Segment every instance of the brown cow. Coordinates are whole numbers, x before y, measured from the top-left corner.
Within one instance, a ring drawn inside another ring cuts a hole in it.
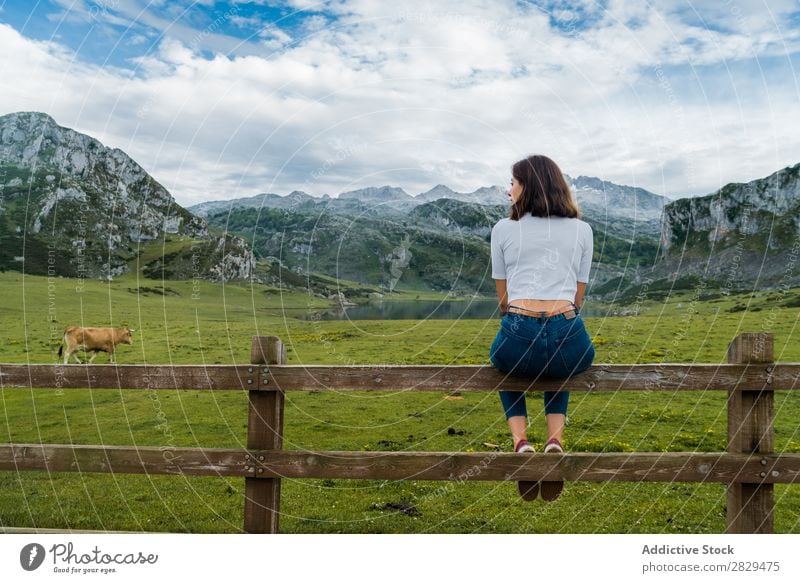
[[[131,334],[134,330],[129,328],[102,328],[69,326],[65,328],[62,344],[59,349],[58,354],[60,358],[63,351],[63,344],[68,345],[64,357],[64,365],[68,364],[69,356],[74,355],[75,360],[80,364],[76,351],[82,347],[86,352],[92,351],[94,353],[87,363],[91,364],[99,351],[109,352],[110,362],[114,363],[114,351],[117,344],[123,343],[131,345],[133,341]]]

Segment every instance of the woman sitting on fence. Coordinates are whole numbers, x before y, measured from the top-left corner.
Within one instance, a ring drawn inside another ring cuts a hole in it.
[[[490,360],[499,371],[518,377],[544,377],[567,378],[588,368],[594,359],[595,351],[579,312],[582,304],[590,270],[593,250],[592,228],[579,218],[579,210],[560,168],[549,157],[534,155],[513,164],[511,186],[508,193],[512,203],[509,217],[500,220],[491,231],[492,276],[495,280],[502,318],[500,328],[490,350]],[[546,453],[563,453],[562,434],[565,425],[569,391],[544,391],[544,405],[547,427]],[[527,440],[527,412],[524,392],[500,391],[500,397],[512,436],[515,452],[534,452]],[[519,482],[520,492],[525,499],[534,499],[539,491],[539,483]],[[563,484],[542,483],[542,497],[549,500],[557,498]]]

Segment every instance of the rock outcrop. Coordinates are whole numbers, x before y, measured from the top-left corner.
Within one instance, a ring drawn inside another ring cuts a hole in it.
[[[225,237],[212,236],[205,221],[178,205],[169,192],[123,151],[106,147],[96,139],[68,128],[60,127],[49,115],[33,112],[21,112],[0,117],[0,240],[0,266],[32,273],[46,273],[109,279],[127,272],[143,246],[170,235],[227,246]],[[211,279],[249,277],[253,255],[242,241],[221,257],[218,265],[208,265],[202,276]]]

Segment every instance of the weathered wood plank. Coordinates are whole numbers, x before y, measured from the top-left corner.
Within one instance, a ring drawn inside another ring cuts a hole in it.
[[[122,534],[147,533],[148,531],[133,530],[129,531],[105,530],[93,530],[63,529],[47,528],[25,527],[0,527],[0,534],[58,534],[67,536],[71,536],[77,534]],[[156,533],[151,531],[154,535]]]
[[[774,415],[774,399],[772,391],[734,391],[734,395],[729,395],[728,403],[729,407],[728,418],[728,438],[727,451],[731,453],[769,453],[773,451],[774,441],[773,419]]]
[[[0,364],[0,388],[45,388],[68,389],[93,388],[136,389],[157,389],[238,390],[253,388],[258,383],[259,368],[251,365],[55,365],[36,365]]]
[[[772,452],[774,443],[773,418],[774,393],[770,390],[742,390],[729,392],[728,405],[728,435],[727,452],[734,454],[767,454]],[[772,533],[774,528],[774,485],[753,480],[752,482],[742,481],[729,485],[727,493],[726,532],[731,533]],[[728,359],[731,364],[753,363],[768,364],[773,358],[773,335],[768,333],[742,333],[731,342],[728,348]]]
[[[542,480],[654,482],[704,482],[727,483],[733,481],[757,481],[765,483],[800,483],[800,454],[754,456],[719,453],[569,453],[559,457],[551,454],[477,453],[417,452],[317,452],[284,451],[261,453],[266,459],[258,464],[265,469],[264,474],[292,478],[453,480]]]
[[[275,390],[265,391],[249,390],[248,435],[247,441],[248,449],[258,449],[279,450],[282,446],[284,399],[283,393]],[[250,533],[277,533],[279,528],[279,516],[281,481],[279,478],[262,479],[247,477],[245,484],[244,531]],[[255,365],[280,365],[286,363],[286,349],[278,336],[254,336],[251,345],[251,362]],[[268,379],[267,375],[262,374],[261,379]],[[259,366],[263,373],[263,366]]]
[[[224,476],[260,476],[263,482],[273,478],[398,479],[466,481],[471,480],[487,481],[557,479],[572,481],[675,482],[699,482],[726,483],[730,481],[800,484],[800,454],[768,454],[759,456],[722,453],[568,453],[561,456],[540,453],[527,455],[491,452],[370,452],[177,448],[169,450],[170,456],[166,456],[163,448],[150,447],[35,444],[0,445],[0,471],[46,470],[53,472],[84,472]]]
[[[800,390],[800,363],[737,365],[687,364],[597,365],[569,380],[543,379],[532,382],[528,379],[505,376],[488,365],[366,365],[362,366],[298,365],[271,365],[266,376],[256,365],[66,365],[0,364],[0,388],[65,388],[180,389],[313,391],[328,390],[435,391],[558,390],[564,388],[571,391],[592,392],[631,390]]]
[[[571,391],[682,390],[777,389],[800,389],[800,364],[765,365],[667,364],[643,364],[639,365],[597,365],[569,380],[539,379],[533,384],[530,380],[503,375],[490,366],[444,366],[430,365],[408,366],[350,366],[294,365],[270,368],[270,385],[275,385],[282,390],[399,390],[451,390],[474,391],[515,390],[558,390],[564,388]]]
[[[248,464],[246,451],[235,449],[172,448],[115,446],[36,444],[2,444],[0,448],[0,470],[11,471],[42,470],[53,472],[90,472],[132,474],[152,474],[214,476],[242,476],[253,474],[254,470],[245,469]]]
[[[741,364],[742,363],[772,363],[774,360],[774,343],[773,334],[766,332],[760,332],[756,333],[741,333],[728,345],[727,359],[729,363]]]

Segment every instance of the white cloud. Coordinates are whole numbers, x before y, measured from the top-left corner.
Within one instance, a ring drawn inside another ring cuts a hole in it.
[[[308,32],[312,33],[320,30],[325,28],[329,23],[328,19],[324,16],[317,14],[310,16],[305,18],[303,22],[303,28]]]
[[[0,52],[15,55],[0,67],[4,79],[15,79],[0,95],[0,111],[45,110],[60,122],[125,150],[187,205],[198,201],[304,188],[315,194],[334,194],[352,187],[390,183],[416,194],[440,182],[463,191],[506,180],[510,163],[531,152],[551,154],[569,174],[591,175],[672,195],[708,193],[726,182],[758,178],[796,160],[800,147],[797,85],[755,79],[724,66],[789,51],[799,43],[796,32],[784,32],[746,3],[736,19],[724,22],[727,32],[703,28],[665,2],[645,12],[634,3],[611,2],[607,11],[594,13],[594,25],[561,32],[552,28],[546,11],[520,8],[515,2],[435,4],[401,2],[388,9],[382,1],[313,3],[323,14],[340,16],[324,27],[322,14],[310,14],[304,22],[309,36],[292,38],[279,28],[263,29],[269,52],[202,58],[197,50],[213,46],[214,30],[194,44],[198,31],[171,28],[153,17],[148,21],[169,33],[156,52],[137,59],[137,73],[82,63],[58,44],[28,40],[8,26],[0,25]],[[710,95],[707,85],[727,83],[733,89],[725,97]],[[572,16],[560,4],[555,15],[568,24]],[[234,39],[217,37],[217,46],[231,46]],[[711,72],[711,63],[721,63],[721,71]]]
[[[269,24],[260,29],[258,32],[258,36],[262,39],[265,46],[272,50],[276,50],[282,48],[292,41],[292,37],[275,25]]]
[[[248,16],[250,17],[239,16],[234,14],[234,15],[230,17],[230,22],[236,26],[240,28],[259,28],[263,26],[263,20],[258,16]]]
[[[135,34],[130,37],[129,41],[128,41],[130,45],[135,46],[146,44],[149,40],[147,36],[139,34]]]

